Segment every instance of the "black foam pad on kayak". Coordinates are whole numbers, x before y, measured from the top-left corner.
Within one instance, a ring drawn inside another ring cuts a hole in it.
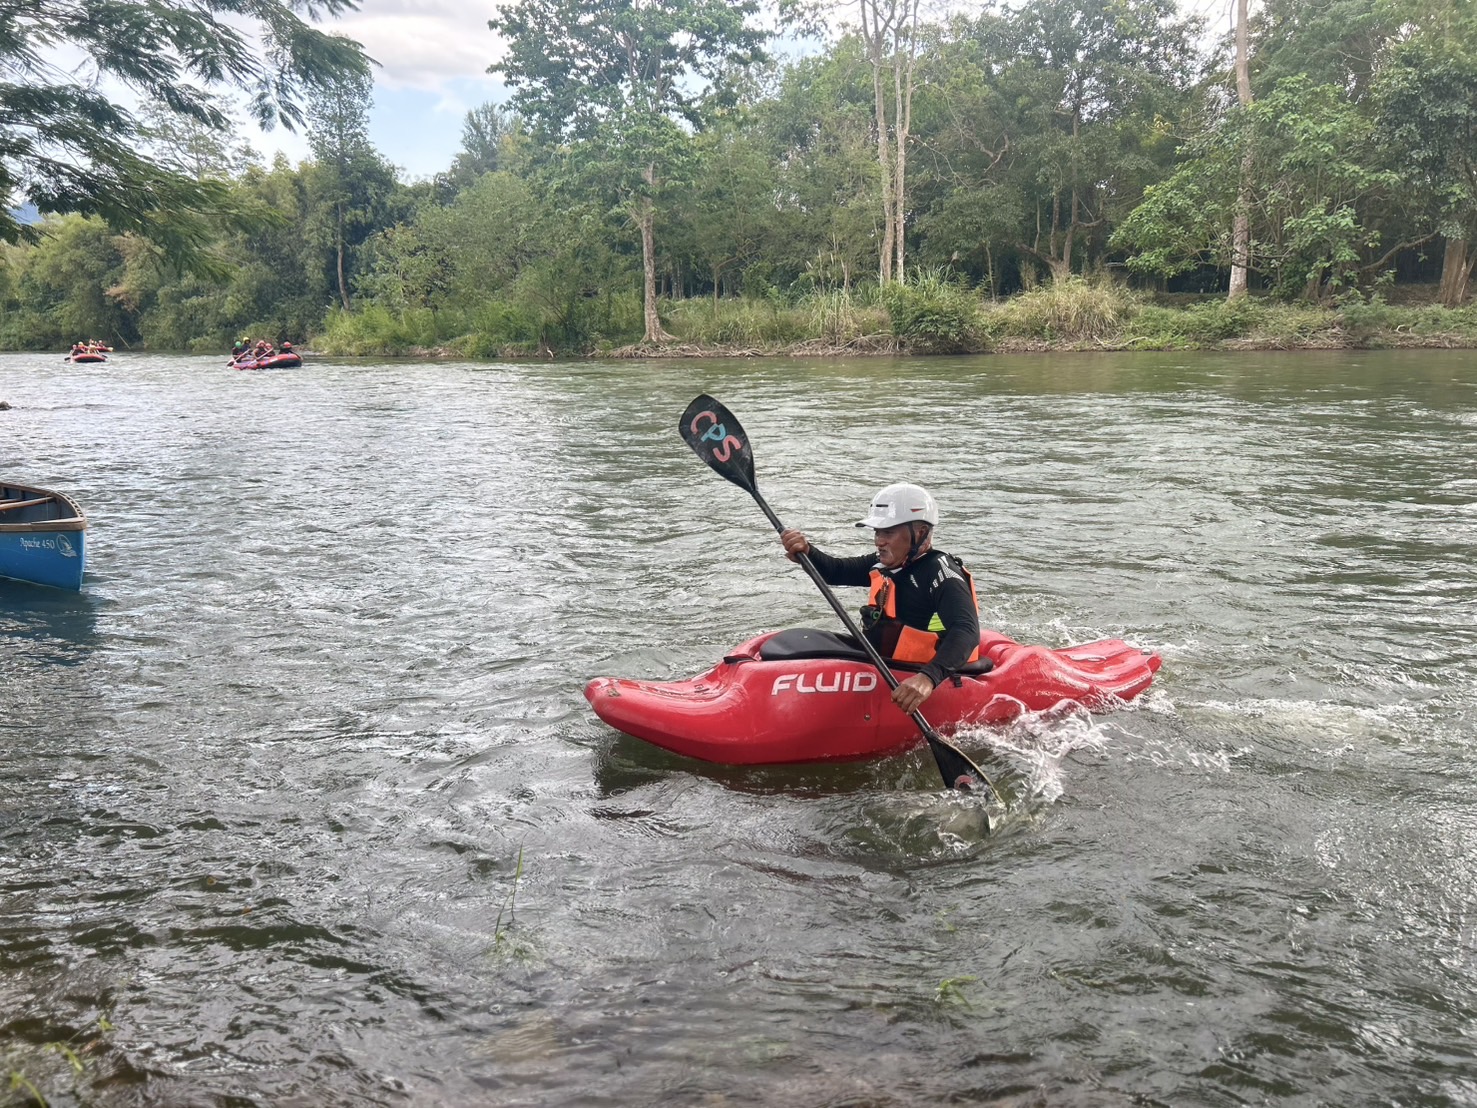
[[[869,662],[871,658],[850,635],[809,628],[793,628],[778,631],[761,645],[759,655],[761,661],[789,661],[833,658]],[[959,668],[956,672],[962,675],[979,675],[987,673],[993,668],[993,661],[983,658]],[[890,662],[892,668],[917,671],[922,666],[915,663]]]
[[[866,662],[870,657],[850,636],[822,630],[805,628],[792,628],[779,631],[763,643],[760,649],[760,659],[766,661],[785,661],[830,658],[841,658]]]

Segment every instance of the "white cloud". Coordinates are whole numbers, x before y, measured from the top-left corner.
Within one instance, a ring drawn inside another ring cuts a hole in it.
[[[488,27],[488,20],[498,15],[498,5],[491,0],[367,0],[372,9],[351,13],[320,25],[323,29],[341,33],[362,43],[367,53],[381,64],[375,72],[377,86],[441,91],[449,80],[480,79],[493,83],[485,69],[494,61],[499,49],[498,39]]]
[[[458,148],[461,124],[468,111],[489,100],[503,100],[507,94],[498,79],[486,72],[500,50],[499,38],[488,28],[488,21],[499,13],[495,0],[364,0],[365,9],[318,22],[320,29],[355,39],[378,64],[373,69],[375,107],[370,116],[370,136],[382,153],[412,176],[425,176],[448,167]],[[295,163],[307,157],[307,141],[280,128],[265,134],[246,121],[241,129],[268,162],[279,151]]]

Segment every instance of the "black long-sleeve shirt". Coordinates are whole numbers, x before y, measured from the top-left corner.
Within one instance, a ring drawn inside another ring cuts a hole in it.
[[[934,659],[920,668],[935,685],[964,664],[980,643],[980,626],[975,600],[961,564],[953,556],[932,549],[898,571],[881,571],[893,577],[897,618],[904,624],[927,632],[935,614],[943,625]],[[874,555],[839,558],[827,554],[812,545],[808,555],[823,579],[833,586],[869,586],[871,570],[880,568]],[[876,647],[882,649],[879,627],[864,632]]]

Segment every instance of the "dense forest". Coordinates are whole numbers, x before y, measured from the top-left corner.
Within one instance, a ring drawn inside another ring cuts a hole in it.
[[[1192,346],[1265,331],[1273,341],[1358,341],[1378,332],[1452,343],[1477,334],[1468,296],[1477,236],[1477,16],[1456,0],[1265,0],[1218,40],[1168,0],[1037,0],[929,21],[916,0],[789,3],[782,30],[824,45],[781,57],[752,4],[710,0],[630,0],[593,7],[575,0],[510,0],[485,34],[512,99],[467,114],[461,151],[434,179],[404,182],[366,136],[372,70],[345,56],[313,75],[306,52],[298,116],[313,156],[266,165],[236,141],[221,99],[156,95],[152,107],[92,136],[127,139],[139,173],[160,170],[189,203],[159,202],[144,214],[89,200],[85,179],[70,192],[31,192],[47,215],[40,232],[13,224],[0,257],[0,347],[56,350],[88,336],[133,349],[223,351],[240,335],[286,338],[345,353],[440,351],[467,357],[628,349],[985,350],[1009,340]],[[6,169],[13,189],[29,166]],[[6,84],[7,104],[26,90]]]

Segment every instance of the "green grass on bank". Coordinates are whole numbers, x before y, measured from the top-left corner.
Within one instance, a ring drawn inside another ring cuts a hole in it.
[[[1357,298],[1321,304],[1276,301],[1253,295],[1229,304],[1223,297],[1159,298],[1106,281],[1075,280],[1043,286],[996,302],[934,276],[922,275],[909,285],[815,292],[792,302],[779,298],[664,301],[662,323],[674,337],[669,352],[686,354],[929,353],[976,353],[1045,350],[1319,349],[1428,346],[1477,347],[1477,304],[1449,310],[1434,304]],[[552,324],[510,304],[490,303],[469,314],[420,310],[397,313],[376,306],[332,316],[313,348],[329,353],[363,355],[436,355],[467,358],[577,356],[594,353],[660,353],[654,349],[631,346],[640,339],[640,304],[627,297],[584,320],[568,311]]]

